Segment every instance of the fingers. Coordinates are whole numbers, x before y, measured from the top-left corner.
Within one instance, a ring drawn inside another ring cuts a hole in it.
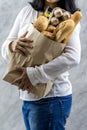
[[[22,72],[26,69],[24,67],[16,65],[15,67],[16,69],[17,70],[21,72]]]
[[[22,77],[20,77],[16,79],[10,84],[14,85],[15,83],[19,83],[21,81]]]
[[[31,91],[31,88],[30,90],[31,86],[30,88],[27,82],[26,83],[24,79],[21,79],[23,80],[19,81],[18,86],[20,90],[21,88],[23,92],[24,91],[26,90],[27,91]]]
[[[19,41],[21,42],[18,42],[18,46],[19,45],[23,47],[33,48],[32,44],[31,43],[23,42]]]
[[[27,57],[27,54],[30,54],[28,49],[27,51],[27,47],[28,48],[32,49],[33,47],[32,43],[33,41],[28,38],[23,37],[28,33],[26,32],[25,34],[18,39],[13,42],[12,44],[12,48],[13,52],[17,52],[23,54],[21,55],[26,55]]]
[[[25,82],[23,80],[20,84],[19,82],[19,85],[18,85],[20,89],[22,89],[24,92],[25,88]]]
[[[23,38],[27,35],[28,31],[27,31],[19,38]]]
[[[29,54],[28,50],[18,45],[17,44],[15,51],[16,52],[18,52],[25,56],[27,56],[28,52]]]
[[[32,88],[28,86],[27,89],[28,93],[32,92]]]
[[[28,93],[32,92],[32,87],[31,86],[23,85],[25,86],[21,89],[24,91],[26,90]]]
[[[34,41],[29,39],[30,38],[19,38],[19,40],[23,42],[32,43]]]
[[[17,49],[13,52],[18,53],[22,55],[25,56],[27,55],[18,49]]]
[[[14,80],[11,84],[14,84],[12,85],[17,84],[18,88],[23,90],[23,91],[27,90],[29,92],[33,91],[32,90],[32,86],[28,77],[27,76],[26,72],[26,68],[19,66],[15,66],[15,67],[17,71],[21,72],[21,76]]]
[[[28,93],[32,92],[32,87],[28,85],[22,80],[23,81],[19,81],[18,86],[18,88],[22,90],[23,91],[27,91]]]
[[[17,43],[14,45],[16,45],[14,51],[15,52],[21,53],[22,55],[26,55],[27,57],[27,54],[30,54],[28,50],[26,49],[28,48],[32,49],[33,47],[31,43],[32,42],[27,42],[21,41],[18,39]],[[25,39],[25,41],[30,41],[32,41],[28,39],[28,40]]]

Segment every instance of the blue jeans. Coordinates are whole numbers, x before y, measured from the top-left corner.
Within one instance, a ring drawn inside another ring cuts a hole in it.
[[[69,96],[57,97],[53,97],[49,98],[41,99],[37,101],[24,101],[23,104],[22,108],[23,116],[26,128],[26,130],[65,130],[66,121],[70,114],[72,103],[72,95],[67,95]]]

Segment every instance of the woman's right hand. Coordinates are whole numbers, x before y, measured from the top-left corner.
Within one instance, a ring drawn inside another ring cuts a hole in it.
[[[17,52],[22,54],[23,55],[27,55],[27,49],[25,48],[31,48],[32,50],[33,46],[32,43],[33,41],[28,38],[26,38],[26,36],[28,32],[24,33],[21,37],[16,40],[11,42],[9,46],[9,47],[12,53],[13,52]]]

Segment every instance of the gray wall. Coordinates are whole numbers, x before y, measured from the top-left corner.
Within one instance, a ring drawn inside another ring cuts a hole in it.
[[[86,79],[87,73],[87,68],[86,70],[87,62],[86,60],[87,56],[87,52],[86,50],[87,46],[86,42],[87,42],[87,5],[85,1],[86,0],[79,0],[77,2],[83,13],[83,18],[81,22],[82,27],[81,32],[81,40],[82,52],[82,56],[80,65],[74,68],[70,71],[71,76],[70,77],[73,87],[73,106],[71,115],[67,125],[67,130],[86,130],[87,128],[87,106],[86,102],[87,94],[87,83]],[[24,130],[24,124],[22,118],[21,110],[22,100],[21,102],[18,95],[18,91],[16,87],[13,88],[12,86],[2,80],[2,76],[6,69],[6,67],[8,63],[5,62],[1,56],[1,51],[0,54],[0,130]],[[22,1],[14,0],[16,1],[10,0],[8,3],[8,0],[0,1],[0,46],[1,46],[8,35],[9,31],[11,28],[15,19],[17,14],[20,10],[22,8],[26,5],[28,0],[20,0]],[[77,44],[78,46],[78,43]]]

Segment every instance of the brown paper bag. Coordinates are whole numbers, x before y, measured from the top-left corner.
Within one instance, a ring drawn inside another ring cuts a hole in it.
[[[50,39],[49,39],[42,34],[34,28],[32,24],[30,24],[28,29],[29,31],[28,35],[26,36],[28,37],[32,40],[34,41],[33,44],[33,49],[31,49],[27,48],[28,52],[30,52],[26,55],[28,56],[24,56],[18,53],[12,53],[11,60],[9,65],[7,71],[4,76],[3,79],[4,80],[10,83],[11,83],[20,76],[21,76],[21,73],[16,70],[15,69],[15,65],[19,65],[25,67],[33,67],[38,66],[40,65],[48,62],[59,56],[62,53],[65,46],[65,44],[56,42]],[[49,81],[51,82],[41,84],[43,83],[37,84],[37,85],[32,87],[31,93],[33,93],[37,95],[38,97],[42,97],[46,96],[51,89],[52,87],[53,81]],[[19,84],[14,84],[17,85]]]

